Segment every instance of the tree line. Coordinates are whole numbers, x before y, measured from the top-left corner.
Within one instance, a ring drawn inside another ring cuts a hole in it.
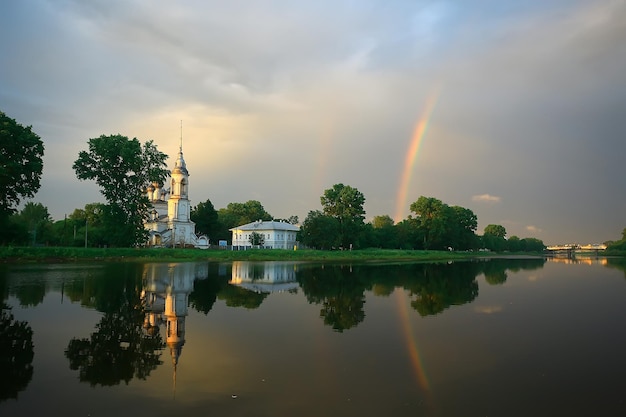
[[[3,230],[0,244],[117,247],[139,246],[148,240],[144,226],[151,204],[145,192],[147,185],[155,182],[163,184],[168,175],[166,156],[152,141],[142,142],[120,135],[105,135],[87,140],[88,150],[80,152],[72,166],[79,180],[94,180],[107,203],[92,202],[76,209],[62,220],[53,221],[46,207],[40,203],[28,202],[18,212],[17,207],[23,198],[32,198],[39,188],[43,165],[43,143],[30,127],[24,127],[0,111],[1,160],[4,168],[0,173],[0,226]],[[369,222],[365,221],[365,196],[357,188],[339,183],[324,191],[320,198],[321,208],[310,211],[302,223],[298,239],[306,247],[329,250],[338,249],[381,248],[466,251],[485,248],[494,251],[540,251],[544,249],[543,241],[533,238],[507,237],[504,226],[491,224],[485,228],[482,235],[476,235],[477,217],[469,208],[449,205],[433,197],[422,196],[410,205],[411,215],[396,224],[389,215],[377,215]],[[256,200],[229,203],[226,207],[218,209],[208,199],[191,208],[191,219],[196,225],[196,233],[208,235],[212,243],[231,239],[230,228],[258,220],[281,220],[294,224],[300,223],[297,216],[276,219]]]

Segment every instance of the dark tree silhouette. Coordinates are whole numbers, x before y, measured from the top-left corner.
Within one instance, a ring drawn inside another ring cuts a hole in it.
[[[32,378],[33,374],[33,368],[32,363],[34,356],[34,346],[32,341],[33,333],[32,329],[26,322],[14,320],[13,316],[9,311],[10,307],[3,303],[0,308],[0,376],[0,401],[17,398],[19,392],[24,390],[28,385]]]
[[[145,335],[142,331],[143,314],[139,309],[115,314],[105,314],[90,338],[76,339],[71,340],[65,353],[70,362],[70,369],[79,371],[79,378],[81,382],[88,382],[92,385],[113,386],[123,381],[127,384],[133,378],[145,379],[156,367],[163,363],[160,359],[161,351],[165,346],[159,333],[152,335]]]

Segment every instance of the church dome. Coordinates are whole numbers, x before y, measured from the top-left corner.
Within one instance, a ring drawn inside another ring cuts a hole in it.
[[[172,170],[172,174],[179,174],[188,175],[188,172],[185,166],[177,166]]]

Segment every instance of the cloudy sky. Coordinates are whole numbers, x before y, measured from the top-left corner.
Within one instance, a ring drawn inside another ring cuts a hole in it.
[[[472,209],[478,216],[480,234],[488,223],[502,224],[510,235],[541,238],[545,243],[591,243],[620,238],[626,221],[626,3],[621,0],[450,1],[388,0],[312,1],[102,0],[25,0],[0,2],[0,110],[38,133],[46,144],[42,187],[33,200],[46,205],[55,220],[90,202],[103,201],[95,182],[79,182],[70,166],[91,137],[118,133],[143,140],[153,140],[173,165],[179,145],[182,119],[184,153],[189,171],[192,205],[210,199],[217,209],[232,203],[258,199],[274,217],[299,216],[302,221],[310,210],[319,209],[322,192],[338,182],[358,188],[366,197],[367,218],[387,214],[398,220],[409,215],[409,204],[423,195]]]

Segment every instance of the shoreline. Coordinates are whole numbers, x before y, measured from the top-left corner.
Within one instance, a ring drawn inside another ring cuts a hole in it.
[[[300,250],[262,249],[254,249],[239,251],[212,249],[203,250],[199,249],[108,248],[29,247],[0,247],[0,263],[9,264],[58,263],[105,262],[152,262],[243,261],[293,261],[314,262],[318,261],[329,262],[442,262],[463,260],[500,258],[521,259],[532,259],[547,258],[544,253],[497,253],[480,251],[472,252],[459,252],[424,250],[367,249],[347,251]]]

